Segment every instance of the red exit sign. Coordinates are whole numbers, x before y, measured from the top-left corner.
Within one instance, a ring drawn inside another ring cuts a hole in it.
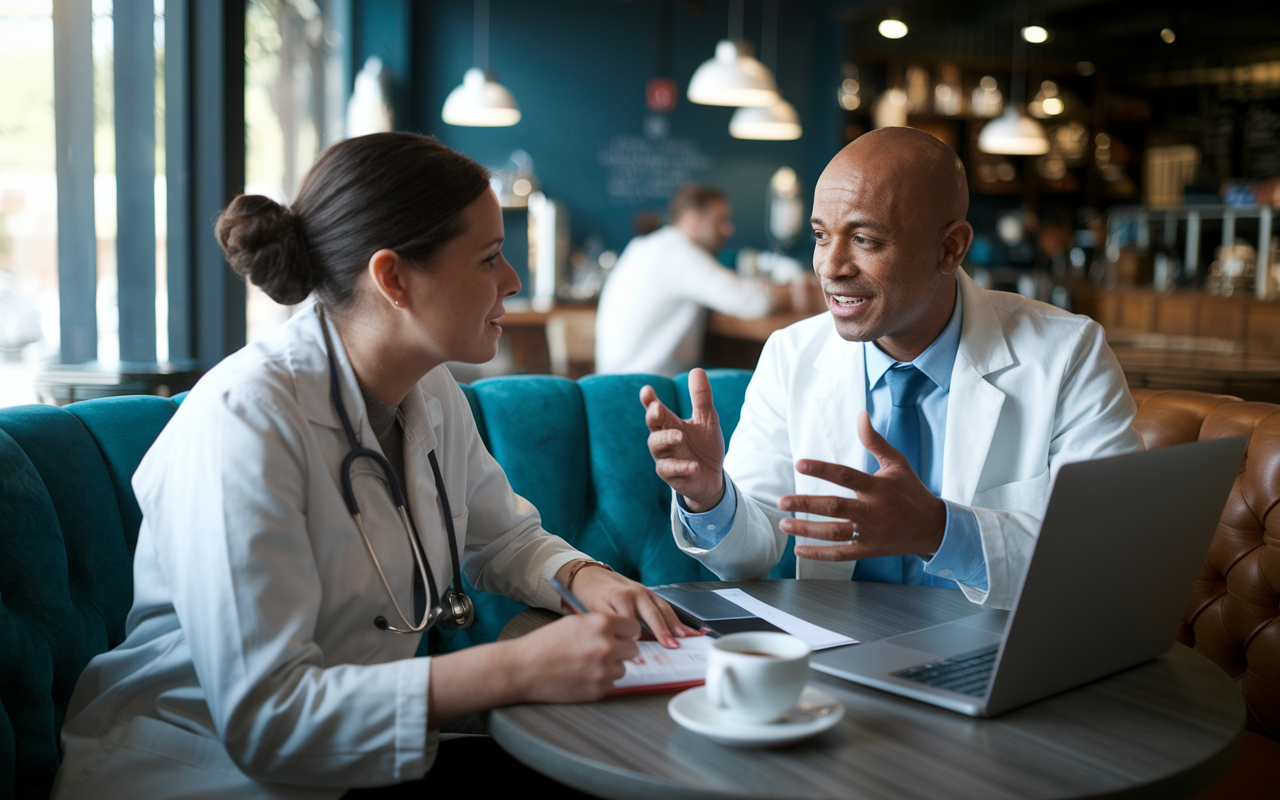
[[[651,111],[665,113],[673,111],[676,105],[677,89],[675,82],[669,78],[653,78],[648,81],[646,88],[646,100],[647,106]]]

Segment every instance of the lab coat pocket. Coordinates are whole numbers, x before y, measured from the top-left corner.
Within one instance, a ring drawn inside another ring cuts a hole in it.
[[[62,785],[54,793],[59,800],[73,800],[100,796],[102,786],[128,787],[128,797],[174,797],[187,795],[193,776],[198,776],[201,797],[219,800],[301,796],[301,792],[249,780],[235,765],[221,742],[149,717],[135,717],[110,733],[111,747],[99,764],[72,786]]]
[[[249,779],[233,762],[222,743],[153,718],[136,717],[111,734],[115,744],[98,766],[75,786],[61,786],[55,794],[60,800],[99,797],[103,786],[126,787],[128,797],[171,798],[191,796],[193,775],[197,781],[199,797],[214,800],[321,800],[326,797],[338,797],[343,789],[325,791],[260,782]]]
[[[1042,507],[1050,488],[1050,471],[1046,468],[1042,473],[1030,479],[1008,483],[978,492],[974,495],[972,506],[997,510],[1030,510],[1038,506]]]

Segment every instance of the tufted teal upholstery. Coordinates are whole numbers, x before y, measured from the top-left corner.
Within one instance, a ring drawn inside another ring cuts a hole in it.
[[[41,405],[0,409],[0,655],[0,798],[46,798],[58,763],[58,736],[69,697],[80,672],[93,656],[120,643],[132,595],[132,555],[142,517],[129,482],[144,453],[170,418],[182,398],[128,397],[86,401],[61,409]],[[623,573],[650,585],[713,577],[675,547],[668,527],[670,492],[654,473],[638,393],[646,381],[684,417],[691,413],[686,380],[635,376],[588,377],[577,383],[544,375],[488,379],[465,389],[482,436],[518,491],[542,511],[544,526]],[[476,597],[477,623],[470,630],[447,634],[442,647],[453,649],[492,640],[522,605],[468,588]],[[710,376],[726,437],[733,431],[750,373],[715,370]],[[791,555],[772,574],[780,578],[795,575]]]
[[[123,640],[124,621],[132,600],[132,555],[141,516],[128,482],[142,456],[176,409],[174,402],[158,397],[130,397],[96,400],[61,409],[45,406],[26,406],[0,411],[0,594],[0,788],[0,798],[46,798],[59,759],[57,741],[69,697],[81,670],[92,657]]]
[[[465,389],[486,442],[506,473],[514,489],[540,509],[544,527],[623,574],[648,584],[714,579],[714,575],[676,549],[669,530],[671,492],[657,476],[647,450],[647,431],[638,397],[641,386],[651,383],[662,401],[686,417],[692,413],[686,377],[628,376],[589,376],[577,382],[550,376],[505,377],[480,381]],[[525,607],[502,597],[477,592],[477,623],[469,630],[443,634],[448,650],[494,639],[508,620]],[[727,440],[736,426],[750,373],[736,370],[714,370],[709,373],[717,409]],[[789,554],[771,573],[770,577],[794,577],[795,558]]]

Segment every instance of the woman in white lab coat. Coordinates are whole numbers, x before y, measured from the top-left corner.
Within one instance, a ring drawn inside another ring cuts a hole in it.
[[[347,140],[322,153],[289,209],[263,197],[239,196],[219,219],[218,235],[232,266],[282,304],[308,303],[273,337],[229,356],[198,383],[141,463],[132,483],[144,516],[134,559],[135,598],[123,644],[91,661],[76,686],[63,731],[64,758],[54,797],[339,798],[349,789],[420,781],[433,792],[459,780],[474,788],[519,768],[494,747],[477,753],[440,744],[439,728],[483,710],[511,703],[593,700],[604,696],[633,654],[641,618],[667,646],[690,634],[661,599],[543,530],[536,510],[514,493],[479,437],[466,399],[443,365],[446,360],[483,362],[495,356],[504,299],[518,292],[519,280],[502,256],[503,220],[484,168],[427,137],[393,132]],[[558,576],[597,614],[566,617],[525,637],[432,657],[415,657],[429,624],[466,623],[469,602],[460,592],[459,567],[477,588],[550,609],[561,607],[547,581]],[[403,517],[392,498],[406,497]]]

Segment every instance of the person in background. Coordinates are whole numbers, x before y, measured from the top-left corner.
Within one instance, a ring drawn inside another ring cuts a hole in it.
[[[627,245],[603,287],[596,322],[596,372],[601,373],[640,373],[673,376],[699,365],[708,308],[742,318],[760,318],[788,304],[788,289],[761,279],[744,278],[718,262],[715,256],[734,232],[729,205],[720,189],[688,184],[671,199],[669,224],[648,235],[638,236]]]

